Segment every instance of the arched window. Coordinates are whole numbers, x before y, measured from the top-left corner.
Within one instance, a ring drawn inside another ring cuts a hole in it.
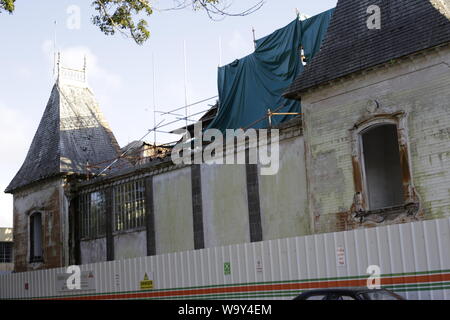
[[[30,233],[30,262],[38,262],[43,260],[42,237],[42,214],[39,212],[34,212],[30,217],[30,229],[29,227]]]
[[[400,151],[397,125],[388,123],[383,123],[369,127],[361,132],[361,153],[363,160],[363,169],[369,210],[374,210],[388,208],[398,206],[404,204],[404,197],[400,156]]]
[[[385,107],[375,100],[369,100],[367,104],[367,110],[358,120],[350,130],[351,134],[351,150],[353,174],[355,191],[351,212],[354,218],[358,219],[361,224],[367,221],[381,223],[392,213],[392,217],[416,217],[421,211],[420,196],[414,187],[410,162],[408,136],[407,113],[403,111],[396,111],[391,107]]]

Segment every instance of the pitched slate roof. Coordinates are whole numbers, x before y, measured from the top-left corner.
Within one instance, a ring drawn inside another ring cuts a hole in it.
[[[416,52],[450,42],[450,0],[339,0],[321,50],[289,88],[285,94],[286,98],[298,99],[303,91],[323,83],[340,78],[351,73],[367,69]],[[367,12],[369,5],[378,5],[381,10],[381,30],[368,30],[367,21],[370,16]]]
[[[75,173],[82,174],[87,174],[86,164],[96,164],[104,162],[105,167],[114,159],[119,156],[119,146],[112,132],[99,109],[94,96],[90,89],[83,83],[67,82],[58,80],[52,90],[50,98],[25,160],[22,166],[7,188],[5,192],[12,193],[17,189],[47,178],[63,174]],[[90,173],[98,173],[101,169],[90,169]]]

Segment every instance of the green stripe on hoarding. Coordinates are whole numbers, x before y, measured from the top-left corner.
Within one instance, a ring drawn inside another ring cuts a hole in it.
[[[240,298],[244,299],[257,298],[283,297],[289,297],[293,298],[305,291],[300,290],[292,293],[290,291],[284,292],[266,292],[242,293],[229,294],[223,295],[187,296],[176,296],[176,300],[192,300],[196,299],[201,300],[219,300],[233,298]],[[450,290],[450,283],[446,286],[439,287],[429,288],[431,287],[421,288],[421,287],[405,289],[395,290],[395,292],[410,292],[421,291],[444,290]],[[175,300],[174,297],[162,297],[160,298],[138,298],[140,299],[131,298],[128,300]],[[26,298],[21,298],[20,300],[29,300]],[[13,298],[8,300],[14,300]]]
[[[390,290],[397,289],[418,287],[429,286],[441,286],[450,285],[450,282],[440,282],[438,283],[426,283],[410,284],[388,285],[382,287]]]
[[[257,282],[227,284],[200,286],[184,287],[178,288],[158,289],[144,290],[126,291],[114,292],[94,293],[96,294],[89,293],[69,295],[59,295],[39,297],[19,298],[27,300],[32,299],[51,299],[72,298],[95,297],[100,297],[104,295],[121,295],[137,293],[156,292],[179,291],[183,291],[199,289],[218,288],[228,288],[240,286],[265,285],[278,284],[303,283],[309,282],[312,283],[327,281],[346,280],[366,279],[369,275],[364,275],[360,276],[347,276],[341,277],[319,278],[311,279],[291,280],[279,281]],[[437,270],[431,271],[413,272],[381,275],[381,278],[397,277],[402,276],[427,275],[443,273],[450,273],[450,269],[445,270]],[[409,284],[388,285],[383,287],[390,288],[401,288],[405,286],[415,287],[427,285],[432,286],[437,284],[421,284]],[[236,294],[235,293],[222,294],[228,296]],[[184,296],[177,296],[178,299]]]

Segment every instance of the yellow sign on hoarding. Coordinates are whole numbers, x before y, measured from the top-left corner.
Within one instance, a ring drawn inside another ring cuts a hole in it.
[[[153,289],[153,281],[151,280],[149,280],[147,273],[145,273],[143,281],[140,281],[140,289],[142,290]]]

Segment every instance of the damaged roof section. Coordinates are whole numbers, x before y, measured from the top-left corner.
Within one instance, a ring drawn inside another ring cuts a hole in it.
[[[364,70],[419,51],[441,45],[450,41],[450,24],[448,7],[448,0],[418,0],[414,1],[404,0],[362,0],[358,1],[350,0],[339,0],[321,50],[306,67],[304,72],[298,77],[285,93],[285,97],[293,99],[299,99],[302,92],[308,89],[355,72]],[[381,29],[368,29],[367,22],[370,16],[367,12],[370,5],[379,5],[381,12]]]
[[[100,110],[93,94],[84,81],[64,81],[61,76],[54,86],[46,108],[25,160],[21,168],[4,192],[12,193],[16,190],[38,181],[63,174],[95,174],[102,169],[87,170],[87,165],[104,163],[105,168],[111,162],[118,158],[120,154],[120,148],[109,126]],[[122,165],[125,160],[121,159],[115,166]]]
[[[134,166],[141,165],[145,163],[148,163],[156,159],[161,159],[165,157],[171,153],[171,148],[162,146],[156,146],[152,144],[142,141],[137,140],[130,143],[126,146],[121,149],[121,153],[125,159],[126,159]]]

